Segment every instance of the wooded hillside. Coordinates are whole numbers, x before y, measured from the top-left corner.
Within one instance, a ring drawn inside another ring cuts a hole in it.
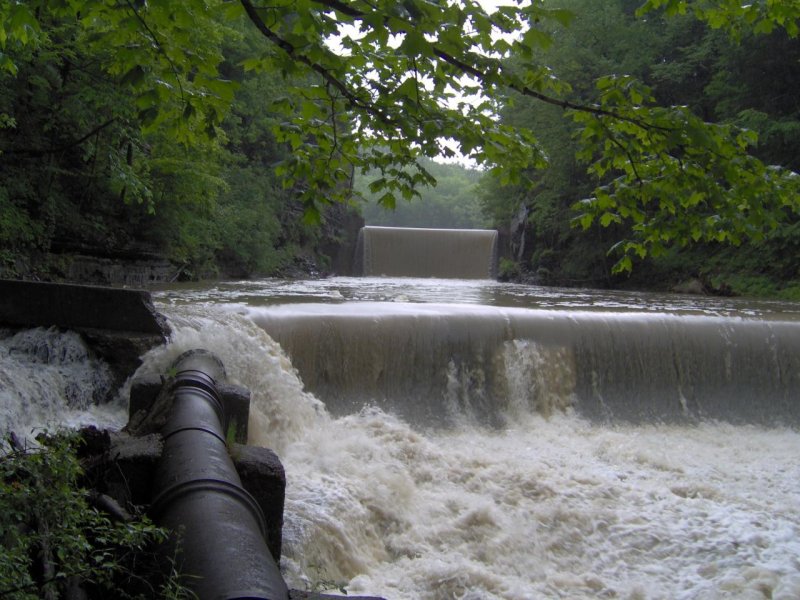
[[[424,187],[450,178],[427,161],[458,151],[481,170],[482,217],[476,217],[472,199],[449,199],[452,224],[477,221],[514,231],[516,241],[505,271],[532,274],[540,283],[616,285],[698,275],[714,285],[748,289],[746,277],[785,288],[798,279],[797,217],[800,201],[797,157],[800,1],[740,3],[705,0],[539,0],[487,9],[475,2],[450,3],[439,0],[278,0],[262,7],[245,0],[15,2],[0,0],[0,268],[5,275],[58,276],[59,258],[79,251],[103,256],[168,258],[175,277],[238,276],[278,273],[300,262],[326,268],[320,250],[338,237],[345,209],[363,190],[385,207],[419,197]],[[438,205],[426,218],[446,222]]]
[[[564,119],[562,109],[513,96],[502,111],[505,124],[535,128],[550,162],[546,170],[528,172],[533,186],[502,186],[494,177],[484,183],[483,203],[495,226],[525,226],[525,244],[515,248],[518,267],[543,283],[598,286],[613,285],[668,287],[688,277],[700,277],[711,287],[727,285],[743,293],[779,293],[800,297],[800,223],[792,211],[762,238],[758,233],[760,215],[739,234],[727,238],[726,220],[736,218],[707,205],[702,212],[693,211],[710,191],[699,186],[688,190],[665,189],[646,206],[615,205],[610,198],[595,194],[595,189],[613,192],[615,171],[588,167],[590,158],[583,152],[580,124]],[[626,86],[641,80],[659,105],[684,105],[705,121],[740,128],[758,136],[751,152],[766,163],[797,171],[800,167],[800,40],[777,28],[761,34],[745,30],[732,37],[725,29],[714,29],[690,15],[649,14],[645,19],[636,16],[639,1],[617,0],[599,3],[588,0],[560,0],[547,3],[569,8],[576,16],[570,26],[553,33],[557,41],[546,51],[544,60],[569,84],[580,101],[589,102],[595,92],[595,82],[609,72],[633,76]],[[647,261],[633,255],[633,276],[614,277],[610,267],[621,257],[620,248],[609,251],[619,240],[634,239],[645,218],[660,218],[658,238],[652,240]],[[731,212],[745,214],[752,199],[743,194],[740,205],[730,207]],[[581,226],[582,220],[593,210],[598,217]],[[670,243],[682,237],[690,243],[684,248]],[[713,173],[698,173],[702,179],[713,179]],[[670,171],[662,164],[665,180]]]
[[[307,224],[297,191],[284,187],[275,174],[275,165],[288,157],[286,146],[276,142],[273,130],[279,121],[269,104],[286,93],[288,82],[278,73],[245,73],[241,61],[257,52],[260,35],[242,21],[195,32],[196,39],[182,41],[220,52],[219,70],[227,86],[216,88],[230,103],[210,120],[172,124],[160,118],[156,108],[176,102],[174,85],[162,79],[146,85],[146,69],[135,67],[121,76],[108,67],[110,49],[92,43],[93,35],[68,18],[39,19],[47,33],[35,45],[17,46],[13,71],[0,71],[0,274],[48,279],[68,277],[70,261],[76,255],[132,261],[169,261],[164,277],[184,279],[222,276],[235,277],[324,269],[329,266],[319,247],[337,235],[337,223],[345,212],[345,206],[331,208],[321,223]],[[141,97],[130,94],[130,86],[148,85]],[[189,118],[193,105],[188,102],[184,110]]]

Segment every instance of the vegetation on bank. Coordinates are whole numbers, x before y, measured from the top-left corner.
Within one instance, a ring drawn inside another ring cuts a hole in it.
[[[40,263],[40,258],[79,253],[126,258],[166,256],[183,278],[276,274],[305,259],[319,264],[323,248],[341,235],[342,211],[362,193],[381,206],[401,205],[438,180],[438,190],[398,211],[395,221],[440,226],[480,223],[513,233],[505,270],[545,283],[576,285],[648,285],[693,276],[716,290],[758,280],[789,289],[797,279],[798,146],[798,0],[775,3],[709,3],[702,0],[549,0],[505,6],[489,13],[476,3],[298,0],[256,6],[251,1],[199,0],[144,2],[0,0],[0,269],[4,275],[57,276],[58,259]],[[459,177],[430,163],[430,158],[452,154],[453,147],[480,168],[479,215],[473,197],[474,171]],[[366,206],[369,221],[387,222]]]
[[[629,286],[667,288],[691,277],[702,281],[710,291],[797,298],[800,281],[800,221],[795,211],[784,209],[772,228],[759,235],[756,224],[736,239],[728,237],[727,215],[714,209],[707,197],[711,192],[706,181],[715,181],[714,171],[704,172],[696,185],[687,190],[670,189],[635,208],[597,193],[596,189],[611,193],[616,177],[585,166],[581,149],[583,134],[577,124],[564,121],[558,108],[543,107],[525,97],[515,97],[501,111],[504,123],[528,126],[540,132],[540,141],[551,161],[547,171],[529,172],[531,186],[501,184],[495,177],[483,182],[483,204],[493,222],[500,225],[525,214],[526,242],[510,267],[529,273],[542,283]],[[744,28],[734,38],[726,31],[694,19],[690,14],[637,18],[638,1],[618,0],[600,3],[587,0],[563,0],[558,3],[576,15],[571,25],[554,33],[558,42],[545,51],[546,62],[570,84],[576,96],[587,102],[592,97],[594,82],[610,71],[629,75],[649,87],[649,92],[660,105],[682,104],[704,119],[726,127],[741,127],[759,138],[751,152],[766,163],[797,172],[800,163],[800,40],[780,29],[761,34]],[[651,241],[644,260],[632,254],[633,274],[616,277],[610,270],[626,243],[642,234],[648,219],[660,221],[660,235]],[[752,211],[755,200],[743,194],[731,210],[742,215]],[[587,205],[606,205],[591,222],[582,223]],[[688,245],[670,243],[688,233]],[[666,167],[659,177],[672,177]]]
[[[131,87],[146,86],[146,64],[121,76],[111,68],[109,53],[123,51],[98,44],[96,32],[83,30],[79,22],[40,11],[39,24],[43,33],[34,44],[5,45],[14,62],[14,71],[0,71],[0,271],[7,276],[58,277],[63,271],[58,258],[76,254],[132,260],[164,257],[172,262],[181,278],[232,276],[278,272],[302,258],[315,258],[322,238],[335,234],[333,228],[305,223],[297,195],[277,181],[274,165],[288,156],[287,149],[275,141],[276,116],[263,108],[285,91],[286,83],[279,74],[257,73],[246,76],[240,62],[257,51],[258,35],[241,24],[193,31],[190,38],[207,52],[211,46],[220,56],[219,70],[238,87],[219,91],[230,100],[204,132],[195,130],[202,124],[191,122],[183,132],[152,116],[177,100],[171,97],[175,82],[160,81],[141,96],[130,95]]]
[[[28,447],[11,436],[5,435],[0,463],[0,597],[15,600],[53,599],[66,597],[138,599],[156,598],[176,599],[193,597],[182,584],[169,557],[159,551],[159,545],[166,541],[167,531],[157,527],[142,514],[129,515],[121,508],[110,513],[101,509],[100,496],[92,490],[80,456],[82,441],[76,434],[39,435],[40,446]]]

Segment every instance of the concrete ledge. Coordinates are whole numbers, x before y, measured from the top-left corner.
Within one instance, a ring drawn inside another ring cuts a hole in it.
[[[164,318],[154,310],[150,295],[147,291],[78,285],[10,280],[0,280],[0,324],[15,327],[56,326],[68,329],[87,329],[132,332],[161,336],[165,341],[171,331]]]
[[[0,279],[0,327],[19,329],[40,327],[74,331],[80,334],[95,356],[107,363],[113,375],[113,382],[108,396],[100,401],[112,400],[118,388],[134,373],[141,363],[140,357],[150,349],[166,342],[170,332],[166,319],[154,309],[149,293],[145,291],[66,284],[34,282]]]
[[[280,561],[282,542],[282,530],[286,481],[284,467],[275,453],[267,448],[233,444],[230,453],[236,470],[241,479],[243,488],[254,498],[261,509],[265,519],[267,539],[267,545],[276,563]]]

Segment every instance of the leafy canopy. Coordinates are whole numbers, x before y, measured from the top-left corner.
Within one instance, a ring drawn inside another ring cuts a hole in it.
[[[290,157],[276,167],[286,186],[301,192],[310,218],[318,217],[319,203],[348,195],[352,169],[379,173],[369,188],[380,193],[380,203],[391,206],[397,197],[413,197],[420,186],[435,183],[420,158],[453,154],[442,140],[452,140],[460,153],[487,169],[503,183],[524,183],[526,171],[548,163],[532,129],[506,126],[497,118],[498,108],[520,94],[563,109],[580,125],[581,156],[598,178],[598,190],[579,205],[578,224],[631,222],[635,234],[617,247],[624,253],[616,269],[631,269],[632,256],[658,252],[667,244],[706,240],[737,241],[759,235],[798,206],[798,178],[791,172],[763,164],[747,152],[757,140],[751,133],[704,122],[683,107],[656,106],[647,87],[625,75],[600,78],[593,101],[574,101],[570,87],[541,61],[541,50],[557,42],[556,31],[570,22],[572,14],[543,0],[508,2],[490,13],[474,0],[275,0],[262,4],[216,0],[34,0],[23,3],[0,0],[0,68],[13,72],[16,49],[37,44],[48,32],[41,25],[43,14],[74,18],[85,31],[86,41],[106,53],[106,69],[133,93],[144,127],[164,129],[190,145],[202,135],[213,135],[232,99],[235,86],[219,75],[220,39],[235,20],[248,19],[266,41],[260,51],[242,61],[246,70],[279,73],[298,84],[266,109],[281,115],[274,134],[291,149]],[[640,15],[689,13],[736,35],[746,30],[763,32],[782,27],[788,35],[797,36],[800,0],[741,2],[730,0],[646,0]]]
[[[770,33],[777,29],[783,29],[792,37],[796,37],[800,31],[800,3],[795,0],[757,0],[753,2],[742,2],[738,0],[647,0],[639,10],[639,14],[645,14],[655,9],[663,9],[667,15],[691,14],[704,21],[714,28],[723,28],[736,37],[741,36],[744,31],[750,30],[758,34]]]

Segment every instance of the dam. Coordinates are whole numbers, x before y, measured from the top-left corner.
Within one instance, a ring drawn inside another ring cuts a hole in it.
[[[497,252],[498,234],[496,230],[440,229],[368,226],[361,229],[359,236],[354,264],[356,273],[367,276],[412,277],[431,277],[465,279],[494,279],[497,274]]]

